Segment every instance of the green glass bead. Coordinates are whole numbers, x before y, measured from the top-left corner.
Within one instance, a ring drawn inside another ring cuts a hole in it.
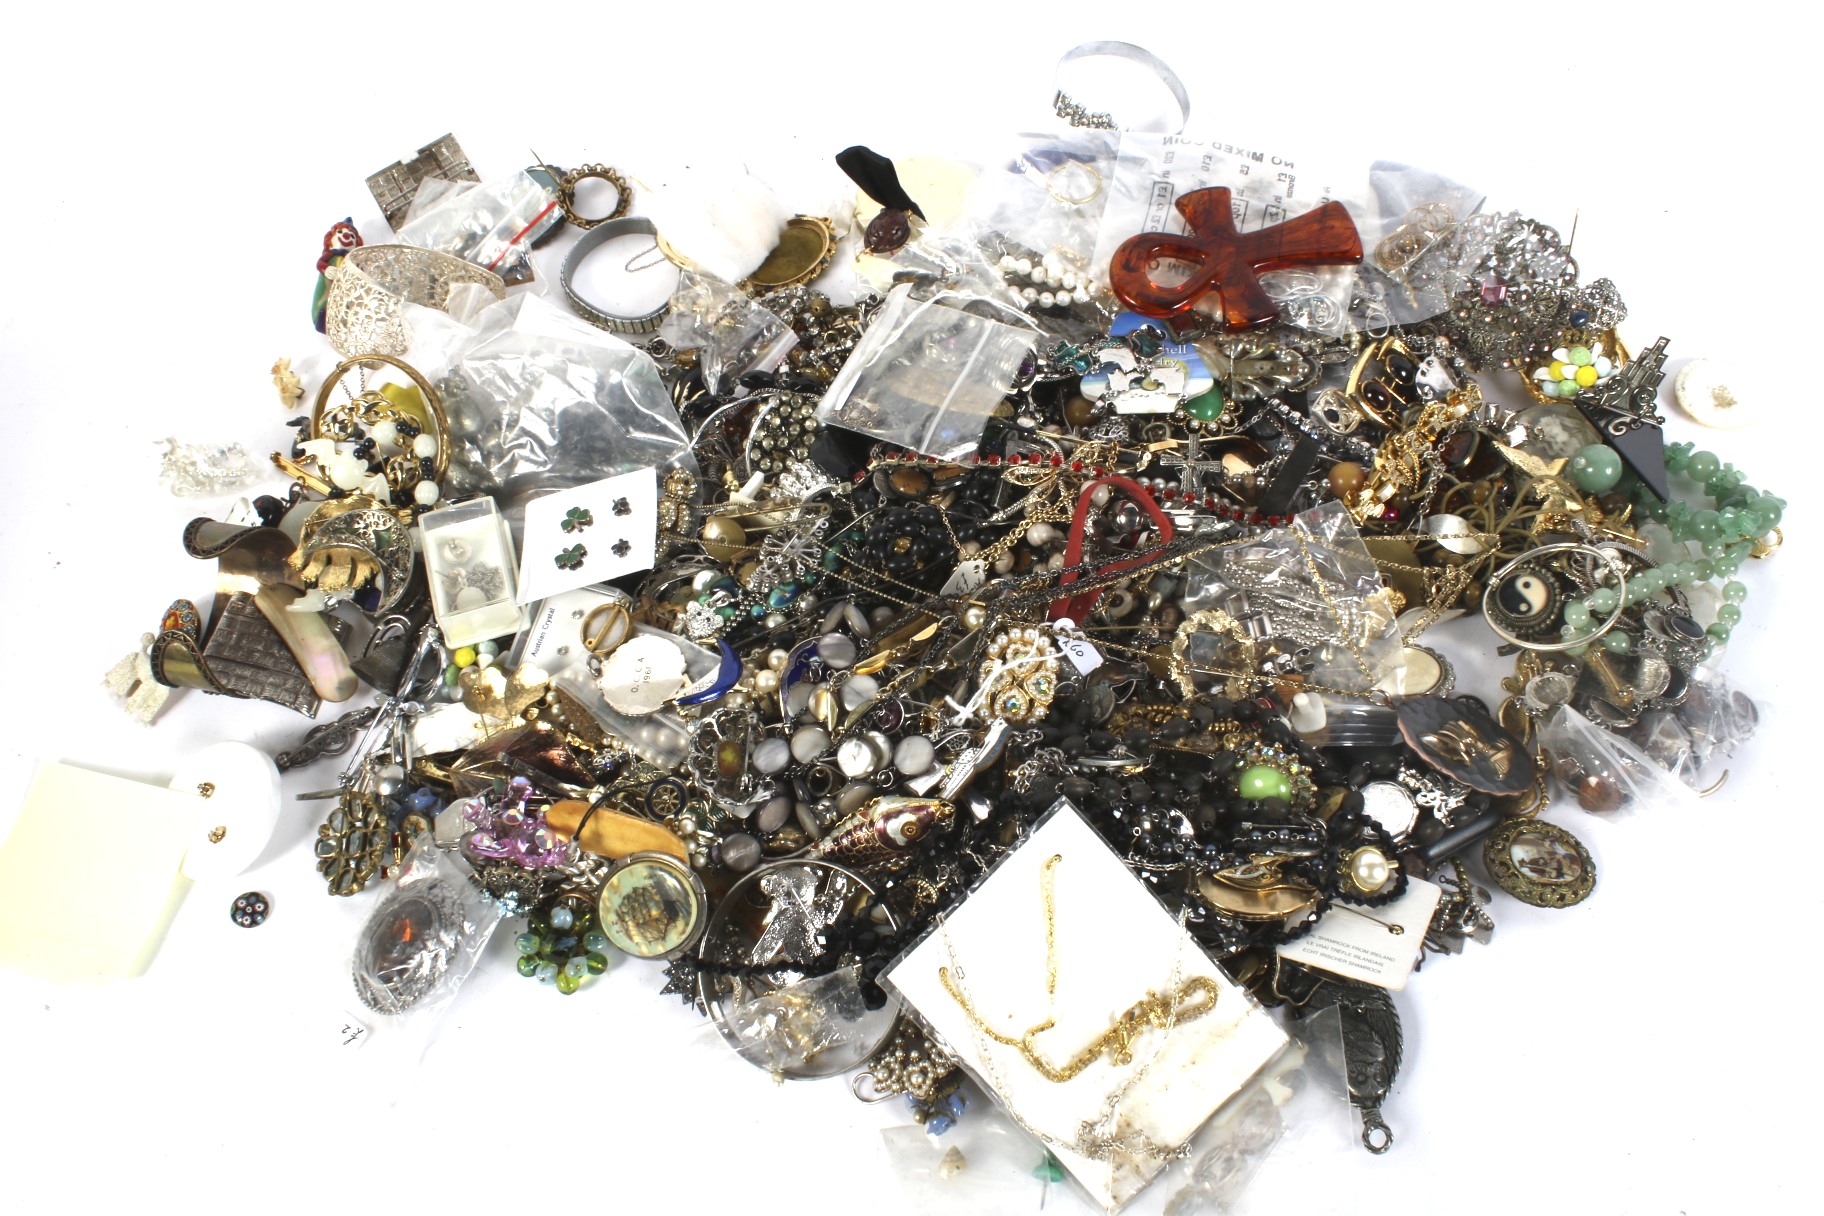
[[[1729,626],[1719,622],[1708,627],[1705,632],[1712,638],[1719,642],[1728,642],[1732,631]]]
[[[1747,587],[1743,582],[1731,580],[1725,583],[1721,589],[1721,593],[1725,602],[1731,604],[1739,604],[1745,601],[1749,592]]]
[[[1694,539],[1701,542],[1721,539],[1722,531],[1719,512],[1711,510],[1702,510],[1694,513],[1690,524]]]
[[[1593,354],[1589,348],[1582,346],[1574,346],[1569,349],[1569,362],[1576,366],[1587,366],[1592,364],[1594,360]]]
[[[1630,649],[1631,643],[1629,636],[1619,630],[1612,630],[1601,638],[1601,643],[1606,649],[1614,653],[1625,653]]]
[[[609,939],[600,929],[589,932],[583,939],[586,949],[593,952],[602,953],[606,951],[609,945]]]
[[[531,978],[535,975],[540,964],[538,958],[531,954],[522,954],[517,962],[517,969],[523,977]]]
[[[1569,600],[1564,607],[1564,617],[1567,628],[1575,631],[1580,634],[1589,628],[1591,620],[1590,607],[1580,600]]]
[[[1569,463],[1573,481],[1586,492],[1599,493],[1612,489],[1620,479],[1623,467],[1619,455],[1605,444],[1593,444],[1580,449]]]
[[[558,991],[565,995],[571,995],[578,991],[582,985],[582,979],[567,972],[560,972],[555,981]]]
[[[1183,403],[1183,408],[1188,415],[1200,421],[1208,422],[1217,420],[1224,413],[1225,401],[1219,388],[1213,387],[1210,390]]]
[[[1732,628],[1739,623],[1742,617],[1742,609],[1736,604],[1726,603],[1718,607],[1717,616],[1717,621]]]
[[[586,966],[589,973],[595,975],[603,974],[608,968],[608,960],[605,954],[598,951],[593,951],[585,956]]]
[[[1274,798],[1290,802],[1292,792],[1291,783],[1288,777],[1277,769],[1266,765],[1255,765],[1243,771],[1238,780],[1238,793],[1242,798],[1252,800]]]
[[[1692,479],[1700,482],[1706,481],[1720,470],[1720,459],[1709,451],[1699,451],[1692,454],[1688,463],[1688,471]]]
[[[1590,594],[1584,602],[1589,610],[1606,614],[1613,611],[1617,603],[1617,593],[1611,588],[1599,588]]]
[[[516,947],[523,956],[537,953],[543,943],[537,934],[528,932],[520,935],[515,940]]]
[[[1049,1183],[1063,1182],[1064,1171],[1060,1162],[1047,1150],[1044,1158],[1032,1171],[1034,1177]]]

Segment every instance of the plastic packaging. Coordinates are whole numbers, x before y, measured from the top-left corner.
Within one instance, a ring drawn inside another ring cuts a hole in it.
[[[1269,530],[1245,543],[1225,548],[1194,564],[1187,581],[1186,612],[1218,607],[1233,617],[1257,644],[1268,644],[1278,653],[1267,660],[1307,674],[1312,684],[1356,693],[1396,679],[1404,668],[1403,646],[1393,601],[1346,508],[1334,500],[1293,517],[1287,526]]]
[[[1605,812],[1667,804],[1689,803],[1695,796],[1692,790],[1626,737],[1600,727],[1568,705],[1558,706],[1539,723],[1539,742],[1551,758],[1554,775],[1587,811]]]
[[[871,435],[910,450],[944,459],[961,459],[976,448],[989,417],[998,409],[1034,344],[1033,330],[966,310],[948,297],[915,300],[908,285],[895,288],[817,408],[818,421]]]
[[[485,497],[424,513],[418,526],[433,606],[446,646],[458,647],[518,632],[526,623],[525,611],[516,604],[516,561],[511,535],[493,500]]]
[[[1107,199],[1107,184],[1114,173],[1118,135],[1092,129],[1052,134],[1023,134],[1009,159],[996,169],[986,171],[970,191],[969,211],[1008,239],[1042,254],[1092,249]],[[1106,267],[1095,277],[1106,280]]]
[[[1382,239],[1398,230],[1415,206],[1441,203],[1459,223],[1481,206],[1481,194],[1424,170],[1380,162],[1365,170],[1342,162],[1325,164],[1203,139],[1129,131],[1122,133],[1113,171],[1107,179],[1107,198],[1090,268],[1101,285],[1106,286],[1109,265],[1121,243],[1147,231],[1184,232],[1184,222],[1173,206],[1176,199],[1198,188],[1225,187],[1231,190],[1237,229],[1244,234],[1293,219],[1328,200],[1343,202],[1355,222],[1368,263]],[[1262,285],[1282,307],[1285,320],[1322,333],[1339,334],[1360,327],[1363,319],[1349,312],[1356,275],[1353,266],[1319,267],[1262,275]],[[1418,320],[1444,310],[1447,299],[1409,301],[1400,319]]]
[[[403,243],[451,254],[497,274],[509,284],[528,282],[534,277],[530,259],[531,235],[557,204],[549,191],[524,171],[492,182],[472,183],[426,179],[420,187],[404,224],[396,231]]]
[[[368,1009],[422,1033],[428,1046],[429,1032],[480,958],[505,911],[470,882],[468,870],[455,854],[437,849],[426,836],[414,848],[395,886],[380,898],[357,938],[350,964],[357,996]]]
[[[441,387],[455,439],[449,476],[450,494],[503,493],[511,499],[571,487],[639,468],[698,470],[683,426],[655,365],[644,352],[532,295],[523,295],[481,311],[471,340],[458,354]]]
[[[699,350],[698,363],[705,387],[713,397],[733,393],[737,378],[751,371],[772,371],[796,343],[796,335],[782,319],[756,303],[744,292],[719,279],[685,270],[671,299],[671,309],[658,336],[677,350]]]

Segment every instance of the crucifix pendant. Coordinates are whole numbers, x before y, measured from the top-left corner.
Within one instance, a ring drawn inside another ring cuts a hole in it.
[[[1233,333],[1273,323],[1280,311],[1258,279],[1259,274],[1298,266],[1360,263],[1363,251],[1359,234],[1344,205],[1333,201],[1286,222],[1245,234],[1237,232],[1228,187],[1193,190],[1175,203],[1191,230],[1184,235],[1153,231],[1131,237],[1118,248],[1110,268],[1111,289],[1134,312],[1157,318],[1173,317],[1189,310],[1212,289],[1219,292],[1225,329]],[[1186,263],[1194,268],[1189,280],[1175,286],[1153,280],[1148,268],[1160,260]]]

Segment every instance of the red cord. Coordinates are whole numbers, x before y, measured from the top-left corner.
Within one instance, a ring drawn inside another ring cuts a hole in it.
[[[1144,509],[1158,528],[1161,546],[1173,540],[1175,529],[1171,518],[1162,511],[1148,491],[1130,478],[1110,474],[1088,482],[1080,492],[1072,519],[1065,556],[1066,565],[1073,568],[1081,563],[1091,499],[1097,487],[1108,486],[1124,492]],[[1072,597],[1059,596],[1053,600],[1048,617],[1054,621],[1068,617],[1081,626],[1105,589],[1097,589]],[[1147,554],[1110,562],[1096,573],[1113,573],[1139,565],[1150,559]],[[1060,590],[1076,580],[1077,572],[1072,568],[1060,578]]]

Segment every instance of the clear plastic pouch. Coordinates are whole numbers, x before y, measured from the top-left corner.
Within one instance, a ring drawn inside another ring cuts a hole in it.
[[[1007,161],[984,172],[970,191],[969,212],[1004,237],[1041,254],[1065,250],[1073,255],[1094,248],[1114,166],[1118,136],[1113,131],[1075,130],[1064,133],[1022,135]],[[1106,268],[1096,278],[1106,280]]]
[[[1107,191],[1090,270],[1106,288],[1109,266],[1122,242],[1142,232],[1185,232],[1185,222],[1175,209],[1176,200],[1197,189],[1226,186],[1231,192],[1236,229],[1244,234],[1289,221],[1327,201],[1341,201],[1354,220],[1367,262],[1373,264],[1380,243],[1406,223],[1414,208],[1437,202],[1459,221],[1480,207],[1483,196],[1445,178],[1406,166],[1380,162],[1366,169],[1340,162],[1325,163],[1266,152],[1209,139],[1129,131],[1123,132]],[[1261,275],[1261,281],[1287,321],[1318,332],[1338,335],[1362,324],[1350,308],[1357,273],[1352,266],[1315,266]],[[1443,310],[1449,302],[1414,300],[1401,311],[1400,320],[1418,320]]]
[[[796,335],[781,318],[755,303],[745,292],[721,280],[687,270],[682,272],[659,336],[677,350],[699,350],[698,363],[705,387],[713,396],[732,395],[739,377],[751,371],[772,371],[796,343]]]
[[[522,295],[486,308],[477,317],[473,335],[457,356],[441,387],[455,439],[450,470],[451,496],[490,492],[516,501],[549,490],[564,489],[644,467],[697,471],[687,435],[656,366],[642,351],[532,295]]]
[[[966,309],[970,297],[945,294],[917,300],[907,284],[894,289],[817,408],[818,420],[877,437],[918,453],[959,460],[975,449],[988,420],[998,408],[1035,343],[1034,330]],[[1016,316],[1010,309],[995,309],[1003,317]]]
[[[1191,565],[1184,606],[1190,612],[1217,607],[1230,614],[1254,642],[1269,645],[1286,665],[1306,672],[1312,684],[1358,693],[1393,685],[1404,668],[1404,651],[1394,603],[1347,509],[1334,500],[1293,517],[1287,526],[1270,530],[1242,544],[1223,548]]]
[[[414,199],[410,212],[397,234],[403,243],[451,254],[496,273],[509,284],[528,282],[534,277],[530,255],[532,233],[557,204],[547,189],[524,171],[492,182],[472,183],[426,179]]]
[[[479,960],[505,911],[472,883],[469,868],[456,854],[437,849],[427,833],[411,852],[397,882],[381,895],[355,942],[350,965],[356,995],[391,1037],[403,1030],[420,1052],[429,1045],[441,1016]]]
[[[1539,723],[1538,740],[1551,759],[1554,774],[1587,811],[1637,810],[1660,804],[1690,805],[1697,795],[1690,788],[1630,740],[1598,725],[1568,705],[1558,706]]]

